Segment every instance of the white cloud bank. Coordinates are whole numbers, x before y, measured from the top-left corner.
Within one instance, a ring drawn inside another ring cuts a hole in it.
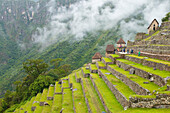
[[[65,37],[69,38],[68,35],[71,35],[75,38],[72,40],[81,40],[85,36],[87,32],[94,32],[94,33],[99,30],[106,30],[115,27],[117,27],[118,22],[120,25],[121,30],[120,32],[125,40],[132,39],[134,38],[134,32],[146,32],[147,28],[151,21],[155,18],[160,22],[161,22],[161,18],[164,17],[167,12],[170,12],[170,0],[84,0],[71,5],[70,4],[70,9],[68,10],[64,7],[59,7],[57,12],[55,9],[57,6],[55,0],[51,0],[48,5],[49,7],[50,5],[49,11],[52,15],[49,25],[48,25],[42,29],[38,29],[38,33],[33,36],[35,42],[38,43],[37,42],[41,44],[45,47],[58,41],[63,40],[68,40]],[[131,18],[134,16],[137,16],[138,14],[142,14],[142,19]],[[130,20],[127,22],[125,22],[125,19],[129,18],[130,16]],[[110,5],[105,5],[108,4]]]

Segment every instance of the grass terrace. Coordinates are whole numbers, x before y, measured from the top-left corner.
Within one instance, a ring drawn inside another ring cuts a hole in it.
[[[105,62],[114,62],[109,58],[103,58],[105,57],[101,58],[105,60]]]
[[[98,74],[93,74],[92,72],[91,76],[92,74],[91,78],[92,77],[99,91],[103,98],[106,105],[111,112],[115,113],[119,112],[123,110],[123,108],[119,102],[118,102],[116,98],[108,87],[105,83],[102,78],[100,78]]]
[[[156,32],[147,38],[143,40],[146,41],[150,40],[151,37],[156,35],[160,32],[158,31]]]
[[[86,67],[82,67],[83,72],[86,74],[90,73],[90,70],[85,68]]]
[[[96,91],[93,86],[91,80],[90,82],[90,78],[82,78],[84,89],[85,95],[88,100],[89,105],[92,112],[93,113],[101,113],[102,111],[106,111],[105,110],[99,97]]]
[[[49,89],[49,91],[47,97],[53,97],[54,93],[54,86],[50,86]]]
[[[128,101],[130,99],[128,98],[132,95],[135,95],[137,93],[134,92],[125,84],[113,75],[111,74],[105,74],[108,73],[112,73],[109,71],[104,69],[100,69],[100,70],[107,78],[114,86],[115,84],[115,86],[118,90],[120,92],[127,98]]]
[[[34,101],[38,101],[39,102],[42,95],[41,93],[38,93],[36,96]],[[33,103],[32,107],[33,106],[39,106],[39,103]]]
[[[62,86],[64,88],[65,88],[69,87],[69,83],[68,80],[61,80],[63,81]]]
[[[40,102],[45,102],[47,98],[48,89],[44,89],[41,97]]]
[[[154,62],[159,63],[165,64],[169,66],[170,66],[170,62],[168,61],[160,60],[158,59],[149,58],[145,59],[145,60]],[[142,59],[146,58],[145,57],[145,56],[131,55],[126,55],[128,56],[137,58]]]
[[[23,105],[20,107],[24,109],[19,111],[21,112],[19,113],[25,113],[26,110],[27,112],[27,106],[30,105],[30,101],[28,101]],[[29,110],[29,109],[28,108],[28,110]],[[31,109],[30,108],[30,110],[31,110]]]
[[[121,57],[119,55],[115,54],[108,54],[114,58]]]
[[[55,93],[60,93],[62,91],[61,86],[61,84],[58,84],[58,80],[55,84]]]
[[[77,72],[76,73],[77,78],[81,78],[80,75],[81,70]]]
[[[103,62],[99,61],[98,60],[98,65],[101,67],[105,67],[105,64]]]
[[[135,99],[135,97],[140,98],[156,98],[156,95],[133,95],[130,97],[134,97]]]
[[[152,82],[150,82],[150,81],[139,76],[134,74],[129,74],[129,71],[125,71],[121,68],[120,68],[116,65],[109,65],[110,67],[119,72],[125,75],[126,75],[126,77],[133,81],[137,83],[144,88],[150,90],[148,91],[153,92],[153,90],[157,90],[159,87],[160,89],[160,87]],[[149,82],[149,84],[144,84],[144,82]]]
[[[134,62],[124,59],[118,59],[118,61],[119,61],[132,66],[143,70],[145,71],[159,76],[165,78],[170,76],[170,72],[168,71],[160,70],[156,69],[158,70],[153,70],[153,68],[152,67],[144,66],[140,64]]]
[[[98,69],[96,65],[97,64],[90,64],[92,70],[98,70]]]
[[[27,111],[29,113],[33,113],[33,111],[31,111],[31,108],[33,103],[35,99],[35,97],[32,97],[29,103],[30,104],[27,104],[25,111]],[[21,109],[20,112],[21,113]],[[21,107],[20,106],[20,108],[21,108]],[[23,109],[23,111],[24,111],[24,110]]]
[[[83,92],[81,84],[76,82],[75,76],[71,76],[71,77],[73,80],[73,94],[74,102],[76,113],[87,113],[88,111],[85,101],[85,99],[83,95]]]
[[[43,106],[43,110],[42,113],[50,113],[52,108],[53,102],[53,100],[47,100],[46,98],[46,102],[50,105]]]
[[[72,95],[72,91],[69,89],[63,89],[63,95],[62,108],[64,108],[63,113],[74,113],[73,106]]]
[[[41,113],[43,109],[43,106],[36,106],[36,108],[34,112],[35,113]],[[29,111],[28,113],[30,113]]]
[[[62,108],[62,94],[58,94],[54,95],[54,98],[52,108],[51,113],[59,113]]]

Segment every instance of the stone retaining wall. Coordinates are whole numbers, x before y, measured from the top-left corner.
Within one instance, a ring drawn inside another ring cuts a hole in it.
[[[159,95],[155,98],[144,98],[134,97],[130,97],[129,100],[131,103],[131,107],[134,108],[170,108],[170,95]]]
[[[99,74],[101,74],[102,78],[105,82],[109,88],[115,96],[116,98],[123,107],[129,108],[130,107],[130,103],[127,99],[122,93],[118,91],[116,87],[114,86],[113,85],[101,71],[99,69]]]
[[[158,85],[162,87],[163,86],[165,85],[165,81],[164,78],[161,77],[157,75],[153,74],[150,73],[145,71],[132,66],[119,61],[116,61],[116,65],[125,70],[126,71],[130,71],[130,69],[134,69],[135,70],[135,74],[144,78],[150,80],[150,78],[153,78],[153,82]]]
[[[135,57],[125,56],[125,60],[126,59],[130,61],[134,61],[133,62],[141,64],[146,66],[155,68],[161,70],[170,71],[170,66],[169,66],[165,64],[155,62],[146,60],[144,59],[137,58]]]
[[[98,89],[96,86],[96,85],[92,77],[90,75],[90,78],[95,89],[98,94],[101,101],[107,113],[111,113],[111,112],[106,105],[103,98]]]
[[[133,90],[136,94],[141,95],[147,95],[151,92],[150,91],[142,87],[138,84],[126,77],[126,75],[124,75],[121,73],[113,69],[109,66],[108,66],[107,70],[109,71],[114,75],[128,86],[129,86],[129,88]]]
[[[83,81],[81,79],[81,84],[83,91],[83,93],[85,100],[88,110],[88,113],[92,113],[92,111],[91,111],[89,103],[87,98],[86,97],[84,88]]]
[[[91,65],[88,67],[90,68],[90,72],[93,73],[98,73],[98,72],[97,68],[96,70],[92,70]]]
[[[103,58],[102,61],[106,66],[107,68],[107,65],[112,64],[114,64],[114,62],[106,62]],[[110,55],[109,54],[109,56],[110,56]]]
[[[85,74],[82,68],[81,70],[84,78],[87,78],[91,75],[89,74]]]
[[[104,67],[98,65],[98,62],[96,62],[96,65],[98,69],[106,69],[108,67],[104,66]]]
[[[110,58],[113,62],[113,64],[116,64],[116,59],[120,59],[120,57],[113,57],[110,55],[107,57]]]
[[[77,83],[80,83],[81,82],[81,78],[77,78],[76,72],[75,74],[75,78]]]

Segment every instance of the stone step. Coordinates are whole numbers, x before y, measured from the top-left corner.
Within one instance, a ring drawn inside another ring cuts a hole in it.
[[[54,85],[51,84],[49,88],[47,96],[47,100],[53,100],[54,93],[55,89]]]
[[[119,59],[116,61],[116,65],[122,68],[127,71],[129,71],[133,69],[135,74],[144,78],[152,81],[156,84],[160,86],[164,86],[166,82],[166,79],[170,77],[170,72],[168,71],[163,71],[156,69],[158,70],[154,70],[153,68],[146,66],[144,66],[140,64],[124,59]]]
[[[116,98],[113,94],[112,92],[102,78],[100,78],[98,74],[91,73],[90,78],[94,87],[97,92],[99,96],[101,101],[102,101],[104,107],[107,113],[115,113],[119,112],[123,110],[123,108],[119,102],[118,102]]]
[[[129,86],[129,88],[133,90],[136,94],[141,95],[147,95],[152,93],[153,91],[159,89],[157,88],[161,88],[160,87],[152,82],[150,82],[150,81],[139,76],[134,74],[129,74],[129,71],[125,71],[121,68],[117,67],[119,66],[113,65],[108,65],[108,69],[107,67],[108,71],[109,71],[123,82],[128,86]]]
[[[131,55],[126,55],[125,58],[126,59],[130,61],[132,61],[136,63],[144,65],[150,67],[155,68],[161,70],[170,71],[170,62],[157,59],[155,59],[143,56]]]
[[[40,100],[43,98],[44,101],[44,105],[41,113],[50,113],[52,108],[53,102],[53,98],[52,100],[48,98],[48,94],[49,96],[54,95],[54,86],[49,86],[49,90],[48,88],[47,94],[44,95],[44,97],[40,97],[42,98]],[[43,93],[42,95],[43,96]]]
[[[62,87],[61,89],[62,86],[60,85],[62,84],[57,81],[55,84],[55,94],[62,94]]]
[[[95,63],[97,64],[96,65],[98,69],[106,69],[107,68],[105,64],[103,62],[99,61]]]
[[[82,66],[81,71],[83,75],[83,77],[87,78],[88,76],[89,78],[90,72],[89,68],[83,67]]]
[[[35,110],[39,105],[42,94],[40,93],[39,92],[36,96],[31,108],[32,111],[36,111]]]
[[[98,68],[97,68],[96,64],[90,64],[90,67],[89,68],[91,73],[97,73],[98,72]]]
[[[62,113],[74,113],[73,104],[73,103],[72,99],[73,101],[72,97],[72,93],[71,89],[63,89],[62,100],[62,109],[63,109]]]
[[[107,85],[115,96],[121,105],[125,108],[129,108],[130,106],[129,98],[131,95],[135,95],[136,93],[132,91],[129,87],[120,80],[113,75],[112,75],[110,71],[104,69],[100,69],[99,71],[99,75],[101,75],[101,76]]]
[[[84,95],[83,97],[83,92],[82,88],[81,83],[76,81],[76,76],[75,78],[74,73],[70,74],[69,77],[70,83],[72,83],[72,96],[73,100],[74,112],[79,113],[87,113],[88,111],[87,106],[85,102]],[[82,70],[79,70],[75,73],[79,74],[81,71]]]
[[[102,57],[102,61],[106,66],[110,64],[114,64],[114,62],[109,58]]]

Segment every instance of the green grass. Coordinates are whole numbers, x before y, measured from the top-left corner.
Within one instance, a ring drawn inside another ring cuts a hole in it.
[[[44,89],[41,97],[40,102],[45,102],[47,98],[48,89]]]
[[[130,97],[136,98],[134,97],[141,98],[156,98],[156,95],[133,95]]]
[[[58,84],[58,80],[55,84],[55,93],[60,93],[62,91],[61,86],[61,84]]]
[[[62,108],[62,94],[58,94],[54,95],[54,98],[52,108],[51,113],[59,113]]]
[[[81,78],[80,75],[81,70],[77,72],[76,73],[77,78]]]
[[[41,93],[38,93],[34,101],[38,101],[39,102],[42,95]],[[35,103],[31,106],[39,106],[39,103]]]
[[[100,69],[100,70],[106,77],[113,85],[117,85],[115,86],[119,92],[121,92],[129,101],[129,97],[132,95],[133,95],[137,94],[131,90],[128,86],[118,79],[113,75],[111,74],[107,75],[109,74],[104,74],[106,73],[110,73],[110,71],[104,69]]]
[[[33,103],[35,99],[35,97],[32,97],[29,103],[24,105],[26,105],[26,106],[25,110],[21,110],[24,111],[28,111],[29,113],[33,113],[33,111],[31,111],[31,108]],[[20,113],[23,113],[21,111],[20,109]],[[21,107],[20,106],[20,108],[21,108]]]
[[[98,69],[96,65],[97,64],[90,64],[92,70],[97,70]]]
[[[92,72],[92,77],[99,91],[103,98],[106,105],[111,112],[115,113],[119,112],[123,110],[123,108],[119,102],[118,102],[116,98],[108,87],[102,79],[103,78],[100,78],[98,74],[93,74]]]
[[[48,106],[49,105],[43,106],[43,109],[41,113],[50,113],[52,108],[53,102],[53,100],[47,100],[46,98],[46,102],[50,105]]]
[[[103,58],[105,62],[114,62],[109,58],[104,58],[103,56],[102,60]]]
[[[49,89],[47,97],[53,97],[54,93],[54,86],[50,86]]]
[[[20,107],[24,109],[19,111],[21,112],[19,113],[25,113],[23,112],[27,111],[27,106],[31,105],[30,104],[30,101],[28,101],[23,105]]]
[[[83,92],[81,84],[76,82],[75,76],[71,76],[73,80],[73,89],[78,89],[74,91],[73,90],[73,95],[74,101],[75,109],[77,113],[88,113],[88,111],[85,101],[83,94]]]
[[[165,78],[170,76],[170,72],[168,71],[161,70],[163,71],[156,69],[158,70],[153,70],[153,68],[151,67],[146,66],[130,61],[129,61],[125,59],[118,59],[118,61],[119,61],[132,66],[140,69],[150,73],[153,74],[157,75],[161,77]]]
[[[150,81],[139,76],[134,74],[129,74],[129,71],[125,71],[121,68],[120,68],[116,65],[109,65],[110,67],[119,72],[125,75],[126,77],[135,82],[144,88],[150,90],[148,91],[153,92],[153,90],[157,90],[159,87],[160,89],[160,87],[152,82],[150,82]],[[149,84],[145,84],[142,82],[149,82]]]
[[[105,67],[105,64],[103,62],[99,61],[97,62],[100,67]]]
[[[158,31],[156,32],[147,38],[143,40],[147,41],[150,40],[151,37],[156,35],[160,32]]]
[[[84,88],[84,92],[86,97],[88,100],[89,105],[92,112],[93,113],[101,113],[102,111],[106,111],[105,110],[99,97],[96,91],[93,86],[91,80],[90,82],[90,78],[82,78]]]
[[[90,73],[90,70],[85,68],[86,67],[82,67],[84,73],[86,74]]]
[[[63,97],[62,108],[64,108],[63,113],[74,113],[73,106],[72,95],[72,91],[69,89],[63,89]]]
[[[34,112],[35,113],[41,113],[43,109],[43,106],[36,106],[36,108]],[[28,113],[30,113],[29,111]]]
[[[121,57],[119,55],[115,54],[108,54],[114,58]]]
[[[126,55],[128,56],[137,58],[147,60],[148,61],[152,61],[153,62],[165,64],[169,66],[170,66],[170,62],[168,61],[161,60],[157,59],[150,58],[144,59],[145,57],[145,56],[131,55]]]
[[[65,88],[69,87],[69,83],[68,80],[61,80],[63,81],[62,86],[64,88]]]

